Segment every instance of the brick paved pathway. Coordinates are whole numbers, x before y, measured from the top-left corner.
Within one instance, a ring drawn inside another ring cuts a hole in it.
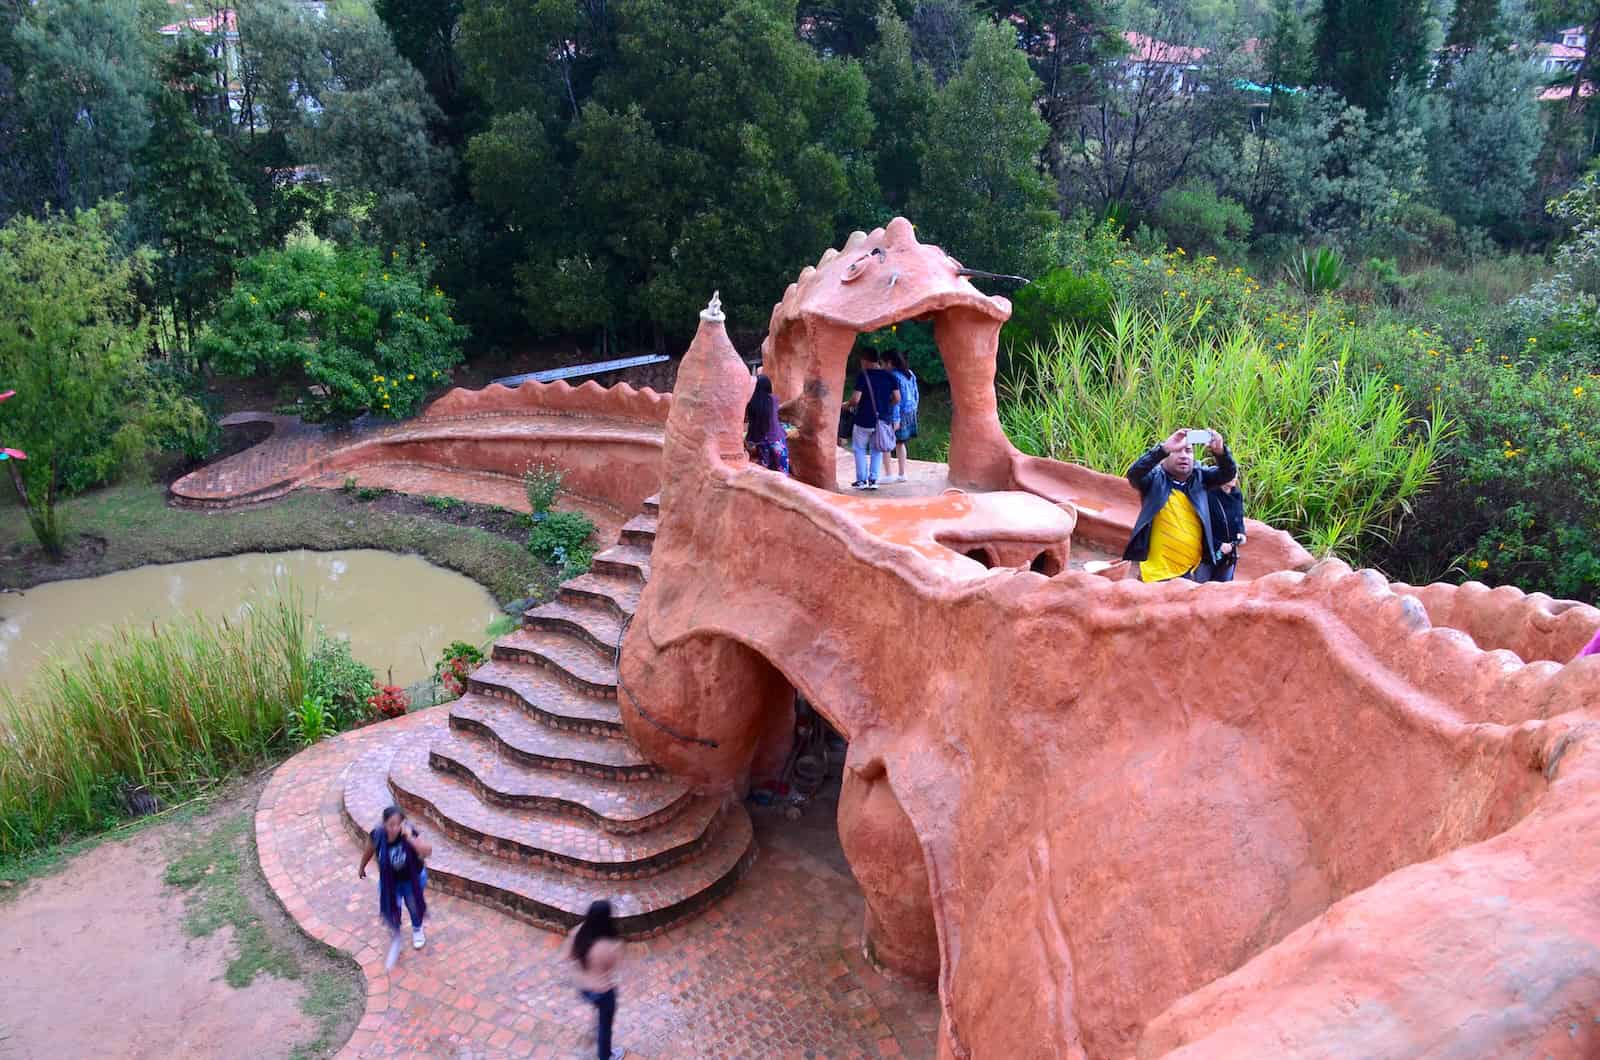
[[[864,962],[859,943],[863,904],[838,845],[831,802],[818,801],[802,821],[790,823],[767,811],[755,815],[760,856],[730,896],[697,919],[646,942],[633,943],[620,994],[617,1040],[638,1057],[933,1057],[938,1004],[932,992],[886,979]],[[368,986],[367,1012],[342,1056],[592,1057],[592,1011],[576,998],[557,959],[559,937],[479,905],[441,894],[430,897],[427,948],[406,952],[391,976],[382,967],[386,931],[377,917],[375,872],[364,882],[355,877],[359,850],[341,811],[343,772],[366,750],[435,721],[424,712],[338,737],[302,753],[280,767],[261,797],[256,822],[261,862],[269,883],[305,931],[360,961]]]

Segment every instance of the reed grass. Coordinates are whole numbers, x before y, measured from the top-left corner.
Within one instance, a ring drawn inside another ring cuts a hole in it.
[[[1239,461],[1248,515],[1294,533],[1312,553],[1357,558],[1361,546],[1392,535],[1412,499],[1431,482],[1449,423],[1436,408],[1415,416],[1398,388],[1379,373],[1358,366],[1336,325],[1310,317],[1297,339],[1280,350],[1245,322],[1219,333],[1200,327],[1204,310],[1148,312],[1119,305],[1106,328],[1057,328],[1053,341],[1018,351],[1001,400],[1002,421],[1016,446],[1032,454],[1075,461],[1118,476],[1149,447],[1182,426],[1220,429]]]
[[[125,627],[46,662],[33,682],[22,692],[0,691],[0,858],[8,859],[75,835],[110,828],[130,811],[130,795],[142,789],[163,803],[182,799],[250,765],[265,761],[287,744],[286,715],[305,693],[309,652],[307,618],[298,592],[281,588],[252,602],[241,619],[217,622],[194,616],[148,627]]]

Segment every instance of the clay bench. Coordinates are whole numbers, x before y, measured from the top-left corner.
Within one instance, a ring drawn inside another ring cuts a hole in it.
[[[883,540],[913,549],[928,559],[951,566],[950,574],[976,578],[992,567],[1032,570],[1050,577],[1066,569],[1076,520],[1074,514],[1035,495],[1019,492],[966,493],[952,488],[934,496],[899,498],[875,498],[823,493],[819,498],[839,509],[867,532]]]

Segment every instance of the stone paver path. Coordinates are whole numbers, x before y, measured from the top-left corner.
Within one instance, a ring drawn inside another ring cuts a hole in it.
[[[797,823],[768,812],[756,815],[759,858],[732,894],[690,923],[645,942],[632,943],[620,995],[616,1040],[638,1057],[933,1057],[938,1014],[933,992],[885,978],[868,965],[859,950],[863,903],[838,846],[831,802],[820,801]],[[256,822],[260,859],[269,882],[294,918],[313,936],[356,957],[368,980],[367,1012],[342,1056],[578,1057],[593,1056],[593,1011],[577,998],[558,956],[560,937],[476,904],[440,894],[430,896],[427,948],[405,952],[392,975],[382,970],[386,932],[377,916],[375,869],[364,882],[355,877],[359,848],[340,810],[341,777],[356,757],[405,728],[433,722],[424,712],[320,743],[281,766],[260,798]]]

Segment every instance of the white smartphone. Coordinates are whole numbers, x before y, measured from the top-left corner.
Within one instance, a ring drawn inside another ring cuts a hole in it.
[[[1209,429],[1188,429],[1186,433],[1186,444],[1193,446],[1200,446],[1209,445],[1213,439],[1214,435]]]

